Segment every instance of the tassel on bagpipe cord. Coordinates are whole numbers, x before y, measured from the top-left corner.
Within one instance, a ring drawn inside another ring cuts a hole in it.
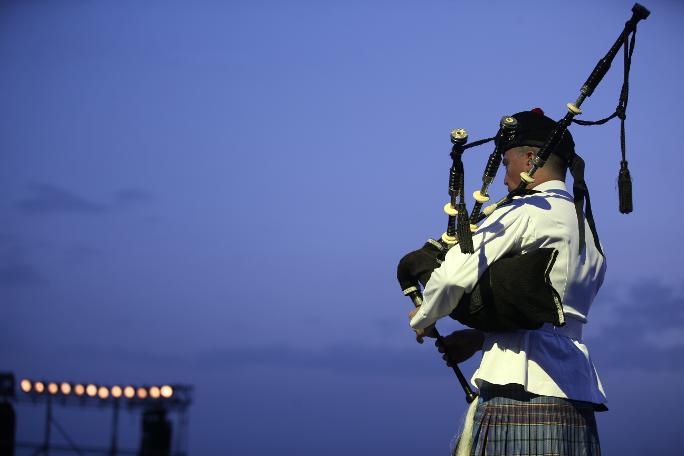
[[[633,209],[632,188],[632,183],[627,161],[626,156],[625,124],[629,90],[629,74],[631,63],[632,54],[634,50],[636,33],[636,25],[635,23],[629,44],[626,39],[623,46],[624,52],[624,65],[623,84],[620,96],[620,99],[616,113],[621,122],[620,132],[621,154],[620,170],[618,176],[619,211],[624,214],[631,213]]]
[[[599,61],[580,90],[580,94],[575,103],[567,103],[568,113],[559,121],[544,145],[532,161],[532,169],[527,173],[521,173],[521,183],[517,190],[522,190],[530,183],[534,182],[533,176],[537,169],[541,168],[560,141],[575,116],[582,113],[580,108],[585,99],[590,97],[609,69],[617,53],[625,43],[631,33],[636,30],[636,25],[639,21],[647,18],[650,14],[649,10],[636,2],[632,8],[632,16],[626,23],[623,30],[604,58]]]
[[[583,126],[603,125],[617,116],[620,120],[621,125],[620,127],[621,159],[618,177],[619,207],[619,211],[624,214],[630,213],[633,209],[632,200],[632,183],[627,161],[625,155],[625,124],[629,87],[629,73],[631,64],[631,60],[635,45],[635,40],[637,29],[636,22],[641,19],[645,19],[650,13],[641,5],[635,4],[633,11],[637,16],[633,22],[626,24],[627,35],[625,35],[623,40],[624,60],[624,66],[623,83],[618,104],[614,113],[607,117],[594,121],[573,119],[573,123]],[[587,91],[590,90],[589,84],[587,84]],[[631,39],[627,39],[631,32]],[[616,45],[620,42],[619,38]]]
[[[650,11],[636,2],[632,8],[632,16],[626,23],[624,28],[616,41],[605,56],[599,61],[588,78],[580,89],[580,94],[575,102],[566,104],[568,112],[562,119],[558,121],[554,129],[547,139],[544,145],[537,153],[533,159],[530,171],[521,173],[521,181],[518,187],[496,203],[485,208],[483,212],[474,223],[478,223],[489,215],[500,205],[508,201],[513,197],[522,193],[529,184],[534,183],[534,174],[539,168],[543,167],[546,161],[558,144],[575,116],[582,113],[580,108],[585,99],[590,97],[609,69],[617,53],[625,43],[631,33],[635,31],[638,22],[645,19],[650,15]],[[626,162],[623,166],[623,183],[627,180]],[[629,192],[628,185],[624,183],[625,193]],[[624,199],[627,200],[627,194]]]

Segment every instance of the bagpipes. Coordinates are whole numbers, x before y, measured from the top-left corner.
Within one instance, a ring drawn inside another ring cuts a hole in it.
[[[450,248],[458,244],[462,253],[471,255],[474,251],[472,233],[477,230],[477,225],[498,208],[529,192],[528,185],[533,184],[536,171],[543,167],[551,155],[569,135],[564,135],[572,122],[581,125],[601,125],[616,117],[621,121],[621,160],[618,180],[620,213],[630,213],[633,209],[631,179],[625,154],[625,122],[629,88],[628,79],[635,42],[637,23],[650,15],[649,10],[637,3],[632,7],[632,15],[617,39],[608,52],[597,64],[580,90],[580,94],[574,103],[567,103],[567,114],[557,122],[532,159],[529,171],[520,173],[520,184],[499,201],[483,209],[483,204],[489,201],[488,187],[494,179],[506,148],[521,134],[518,122],[513,116],[502,117],[496,136],[469,143],[466,129],[456,129],[451,132],[451,154],[452,163],[449,173],[449,201],[443,208],[448,217],[447,229],[438,240],[429,239],[422,248],[403,257],[398,266],[397,277],[404,294],[410,298],[417,309],[423,302],[422,289],[426,284],[433,270],[440,266]],[[539,249],[516,257],[502,259],[490,265],[473,290],[464,296],[451,316],[467,326],[486,331],[502,331],[516,329],[536,329],[546,322],[559,326],[564,324],[560,299],[548,280],[548,270],[555,258],[552,249]],[[582,113],[580,108],[585,99],[590,97],[609,69],[621,47],[624,54],[624,80],[615,112],[606,118],[596,121],[581,121],[573,118]],[[580,250],[584,242],[584,224],[582,219],[585,215],[597,247],[601,251],[591,209],[589,194],[584,178],[584,160],[573,151],[566,161],[573,178],[574,201],[579,223]],[[469,215],[464,198],[464,173],[462,155],[467,149],[494,141],[494,150],[489,156],[482,178],[481,188],[474,192],[475,205]],[[537,283],[530,281],[526,289],[505,279],[513,272],[522,270],[539,279]],[[449,360],[448,349],[442,337],[433,326],[426,331],[416,330],[418,343],[427,335],[435,338]],[[470,403],[478,398],[455,363],[452,367],[466,395],[466,401]],[[533,301],[531,308],[517,308],[516,303],[522,298],[526,301]]]

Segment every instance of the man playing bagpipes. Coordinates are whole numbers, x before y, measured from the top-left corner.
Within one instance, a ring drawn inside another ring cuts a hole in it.
[[[482,362],[470,381],[480,389],[472,434],[473,454],[503,455],[520,454],[599,454],[599,441],[593,412],[607,401],[587,348],[582,341],[582,331],[593,300],[601,285],[605,272],[605,262],[592,219],[577,213],[574,197],[567,191],[564,181],[569,162],[577,169],[581,158],[576,154],[571,134],[567,132],[525,193],[498,207],[473,234],[473,254],[463,254],[458,247],[450,248],[441,260],[439,249],[431,243],[404,258],[424,283],[424,303],[410,314],[410,327],[430,335],[430,328],[438,319],[448,315],[476,329],[457,331],[442,340],[440,349],[449,363],[460,363],[482,349]],[[510,192],[520,184],[520,172],[529,170],[532,160],[556,123],[536,109],[512,115],[518,122],[516,139],[503,146],[504,182]],[[583,186],[583,176],[575,175],[575,186]]]
[[[410,324],[421,342],[423,337],[437,337],[436,345],[456,374],[466,394],[470,406],[453,455],[600,455],[600,447],[594,412],[606,409],[606,396],[582,336],[592,302],[602,284],[607,266],[594,221],[588,189],[584,177],[584,161],[577,153],[568,128],[570,124],[599,125],[617,117],[621,120],[620,212],[632,212],[631,183],[625,155],[625,122],[628,93],[628,76],[638,23],[651,13],[636,3],[629,21],[605,57],[600,60],[561,120],[554,122],[538,108],[502,118],[497,136],[467,145],[466,130],[453,130],[449,192],[451,200],[444,208],[449,217],[448,229],[439,240],[429,240],[422,248],[401,258],[396,275],[404,294],[410,297],[417,308],[410,313]],[[610,116],[595,122],[575,120],[583,101],[592,95],[621,47],[624,51],[624,79],[617,110]],[[476,204],[469,215],[463,199],[463,165],[460,157],[466,149],[492,140],[496,145],[483,174],[483,189],[474,193]],[[509,191],[506,197],[480,213],[481,205],[488,200],[487,190],[502,160],[506,171],[504,182]],[[480,390],[474,394],[457,365],[482,350],[482,360],[470,382]],[[441,337],[433,324],[447,315],[472,328]],[[572,195],[564,182],[568,170],[573,178]]]

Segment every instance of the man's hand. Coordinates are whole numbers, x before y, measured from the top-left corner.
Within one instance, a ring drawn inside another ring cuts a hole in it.
[[[435,344],[438,348],[439,352],[444,354],[443,357],[449,367],[453,366],[467,360],[477,352],[481,350],[484,342],[484,333],[478,330],[470,329],[456,331],[440,340],[436,341]]]
[[[431,239],[425,243],[423,247],[404,256],[400,261],[397,268],[397,278],[402,289],[402,291],[414,286],[417,286],[419,282],[424,287],[434,270],[440,266],[446,254],[446,250],[436,241]]]
[[[435,329],[435,325],[433,324],[424,329],[420,329],[414,330],[416,334],[416,341],[422,344],[424,337],[436,338],[437,336]],[[409,314],[409,322],[417,314],[418,308],[414,308]]]

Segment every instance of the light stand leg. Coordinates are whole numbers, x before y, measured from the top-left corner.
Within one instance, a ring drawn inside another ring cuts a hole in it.
[[[47,456],[49,456],[50,438],[50,434],[52,419],[52,403],[51,396],[47,396],[46,409],[45,427],[44,434],[43,445],[36,450],[33,454],[33,456],[36,456],[40,454],[44,454]]]
[[[111,440],[110,453],[109,451],[110,456],[116,456],[118,451],[117,447],[118,433],[119,409],[120,404],[118,398],[114,404],[113,408],[112,429]]]

